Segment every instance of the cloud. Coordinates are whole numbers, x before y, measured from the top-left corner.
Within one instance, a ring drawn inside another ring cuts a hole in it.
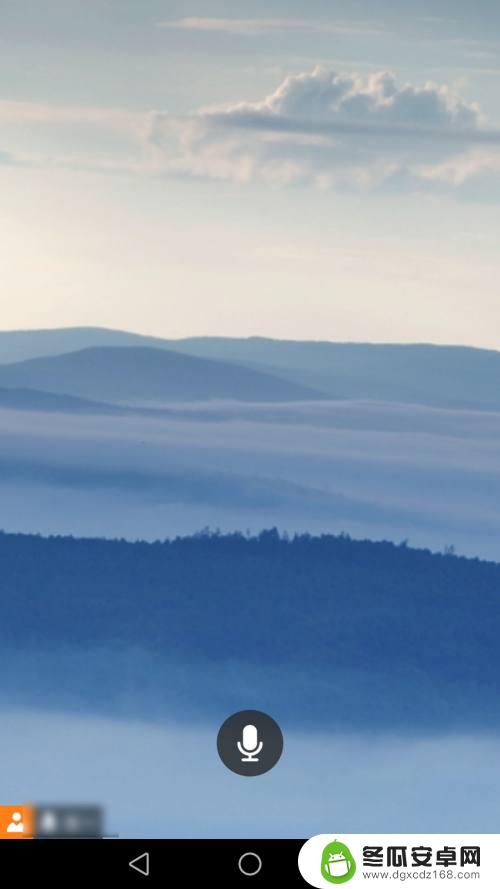
[[[363,26],[348,26],[338,23],[306,20],[302,19],[234,18],[200,17],[184,17],[179,19],[165,21],[159,23],[158,27],[167,29],[187,31],[221,33],[244,36],[254,36],[277,33],[290,32],[325,34],[339,34],[343,35],[364,33],[371,35],[381,33],[379,30]]]
[[[162,111],[149,113],[115,109],[0,101],[0,120],[3,130],[0,163],[53,168],[73,168],[144,175],[164,175],[277,186],[309,185],[322,189],[405,192],[457,193],[468,199],[500,201],[500,129],[488,126],[478,106],[446,86],[430,82],[419,85],[397,82],[392,73],[383,70],[365,77],[318,66],[312,70],[287,77],[272,93],[258,100],[202,108],[187,116],[173,116]],[[178,22],[215,21],[183,19]]]
[[[139,112],[103,107],[87,107],[30,102],[0,100],[0,124],[2,128],[2,150],[0,154],[0,163],[9,163],[19,166],[74,167],[107,171],[112,170],[137,170],[142,159],[148,132],[148,116]]]
[[[500,130],[486,127],[478,106],[457,94],[448,86],[430,82],[417,86],[408,83],[399,85],[391,73],[382,71],[363,78],[355,74],[341,74],[319,65],[311,71],[287,77],[274,92],[260,100],[202,109],[188,118],[176,119],[161,113],[153,115],[150,140],[157,150],[159,166],[172,173],[247,183],[257,181],[273,184],[312,184],[319,187],[375,189],[389,185],[407,189],[458,188],[476,175],[498,175],[500,139]]]

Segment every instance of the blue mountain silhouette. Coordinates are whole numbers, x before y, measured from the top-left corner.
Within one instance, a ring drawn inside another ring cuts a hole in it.
[[[172,340],[101,328],[68,328],[51,330],[0,332],[0,363],[6,364],[34,358],[51,356],[98,347],[133,347],[161,349],[195,357],[220,361],[259,371],[308,389],[310,397],[325,397],[337,399],[365,399],[393,401],[478,410],[500,410],[500,352],[460,346],[440,346],[424,344],[396,345],[391,344],[291,341],[254,337],[244,338],[202,337]],[[31,387],[32,379],[31,375],[16,385]]]
[[[0,387],[37,390],[89,399],[125,403],[159,403],[173,401],[201,401],[209,399],[232,399],[242,401],[296,401],[325,398],[321,393],[265,372],[221,361],[190,356],[167,350],[132,346],[128,347],[95,347],[60,355],[28,360],[0,367]]]
[[[0,534],[1,583],[0,628],[2,658],[16,658],[17,670],[4,673],[4,688],[25,686],[32,695],[93,710],[113,711],[126,699],[128,711],[141,715],[149,700],[160,717],[173,709],[197,719],[243,704],[264,704],[302,727],[313,724],[366,730],[397,727],[407,731],[498,727],[500,600],[500,565],[429,553],[387,543],[373,543],[329,536],[283,539],[273,530],[252,538],[208,534],[149,544]],[[23,668],[31,660],[35,665],[32,675],[24,677]]]

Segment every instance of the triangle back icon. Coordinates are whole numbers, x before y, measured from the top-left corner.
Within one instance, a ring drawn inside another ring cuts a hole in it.
[[[129,867],[136,871],[145,876],[149,876],[150,868],[149,853],[145,852],[129,862]]]

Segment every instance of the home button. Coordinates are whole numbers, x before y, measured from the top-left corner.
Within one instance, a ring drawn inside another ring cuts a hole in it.
[[[260,873],[262,866],[262,859],[256,853],[248,852],[240,856],[238,863],[238,867],[241,873],[246,876],[254,876]]]

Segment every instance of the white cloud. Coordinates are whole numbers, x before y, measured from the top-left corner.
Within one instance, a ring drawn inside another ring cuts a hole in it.
[[[239,18],[193,17],[185,17],[178,19],[160,22],[157,27],[174,30],[225,33],[244,36],[253,36],[276,33],[291,32],[326,34],[339,34],[343,35],[364,33],[371,35],[381,33],[378,29],[374,29],[367,26],[348,26],[340,23],[316,21],[300,19]]]
[[[157,149],[159,166],[172,173],[243,182],[260,181],[276,184],[310,183],[320,187],[377,188],[389,183],[408,188],[440,186],[457,187],[480,171],[482,178],[489,168],[497,176],[500,141],[500,130],[485,127],[479,107],[457,94],[447,86],[428,82],[420,86],[409,84],[398,85],[391,72],[379,72],[364,78],[354,74],[340,74],[319,65],[311,71],[287,77],[274,92],[260,100],[203,109],[186,119],[174,119],[164,113],[152,116],[151,142]]]
[[[0,162],[27,166],[70,167],[148,175],[156,173],[245,183],[258,182],[281,186],[303,184],[322,188],[406,191],[446,191],[496,201],[500,193],[500,130],[487,126],[478,106],[446,86],[428,82],[422,85],[398,84],[391,73],[384,71],[362,77],[356,74],[337,73],[321,65],[311,71],[287,77],[273,92],[259,100],[203,108],[188,116],[174,117],[166,113],[0,101],[0,122],[3,126]]]

